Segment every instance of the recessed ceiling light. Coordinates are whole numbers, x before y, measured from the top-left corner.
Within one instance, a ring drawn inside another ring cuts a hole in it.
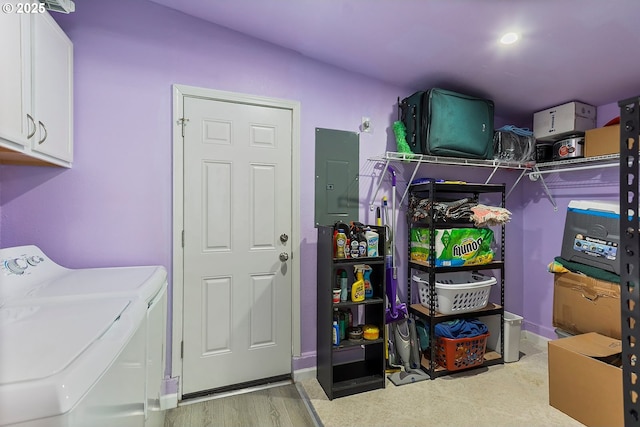
[[[512,32],[510,32],[505,34],[501,37],[500,42],[503,44],[512,44],[516,42],[519,38],[519,34]]]

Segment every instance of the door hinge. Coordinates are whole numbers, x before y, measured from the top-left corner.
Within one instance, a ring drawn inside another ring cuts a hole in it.
[[[184,230],[182,230],[181,235],[181,242],[182,248],[184,248],[184,244],[185,234]]]
[[[180,352],[181,350],[180,356],[182,360],[184,356],[184,341],[181,341],[181,348]]]
[[[178,120],[179,124],[180,123],[182,127],[181,133],[183,138],[185,135],[185,129],[186,123],[187,121],[188,123],[189,119],[183,117]]]

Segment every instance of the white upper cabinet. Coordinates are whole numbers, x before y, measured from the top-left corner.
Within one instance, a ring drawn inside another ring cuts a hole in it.
[[[0,18],[0,44],[1,50],[0,71],[3,77],[0,82],[0,163],[53,165],[71,167],[73,159],[73,45],[47,11],[35,13],[17,13],[20,6],[25,6],[25,2],[8,2],[15,5],[13,13],[1,13]],[[40,7],[35,1],[32,7]]]
[[[33,150],[63,161],[71,163],[73,158],[72,118],[73,114],[72,108],[73,90],[72,74],[73,64],[73,47],[70,40],[48,13],[32,14],[32,92],[34,103],[33,107],[34,117],[38,126],[32,145]]]
[[[0,13],[0,76],[0,131],[0,137],[5,147],[13,147],[21,150],[30,144],[28,137],[30,130],[34,130],[34,123],[29,117],[31,110],[31,88],[29,83],[31,76],[30,31],[30,16],[25,14],[18,14]]]

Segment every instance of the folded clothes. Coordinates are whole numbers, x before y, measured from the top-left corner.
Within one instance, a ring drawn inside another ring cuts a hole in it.
[[[476,198],[467,198],[451,201],[433,201],[428,198],[422,198],[412,195],[409,200],[408,215],[411,221],[416,222],[425,221],[430,219],[432,215],[435,221],[460,223],[469,222],[473,222],[476,227],[484,227],[500,225],[510,222],[511,212],[504,208],[479,204]]]
[[[510,221],[511,212],[505,208],[485,205],[481,204],[478,204],[471,208],[473,214],[471,217],[471,221],[478,227],[501,225]]]
[[[412,221],[418,222],[430,219],[432,212],[435,220],[445,222],[470,222],[473,213],[471,208],[477,204],[477,200],[470,198],[465,198],[453,201],[432,201],[427,198],[421,198],[411,195],[409,202],[408,214]]]
[[[486,334],[488,330],[487,326],[477,319],[457,319],[452,321],[442,322],[435,325],[435,333],[436,337],[440,337],[453,339],[462,338],[468,338]]]

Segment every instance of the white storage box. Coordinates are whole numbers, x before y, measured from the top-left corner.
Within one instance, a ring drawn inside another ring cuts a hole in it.
[[[592,129],[596,127],[596,107],[579,102],[570,102],[535,113],[533,119],[533,128],[534,136],[537,140],[544,141],[557,141],[568,135],[582,132]]]
[[[483,275],[476,272],[463,271],[463,272],[439,273],[436,277],[436,290],[437,300],[435,306],[436,310],[443,314],[452,314],[463,313],[478,310],[484,308],[488,303],[489,296],[492,285],[496,284],[496,278]],[[413,280],[418,284],[420,301],[424,307],[430,308],[429,281],[429,276],[427,273],[419,274],[413,276]]]

